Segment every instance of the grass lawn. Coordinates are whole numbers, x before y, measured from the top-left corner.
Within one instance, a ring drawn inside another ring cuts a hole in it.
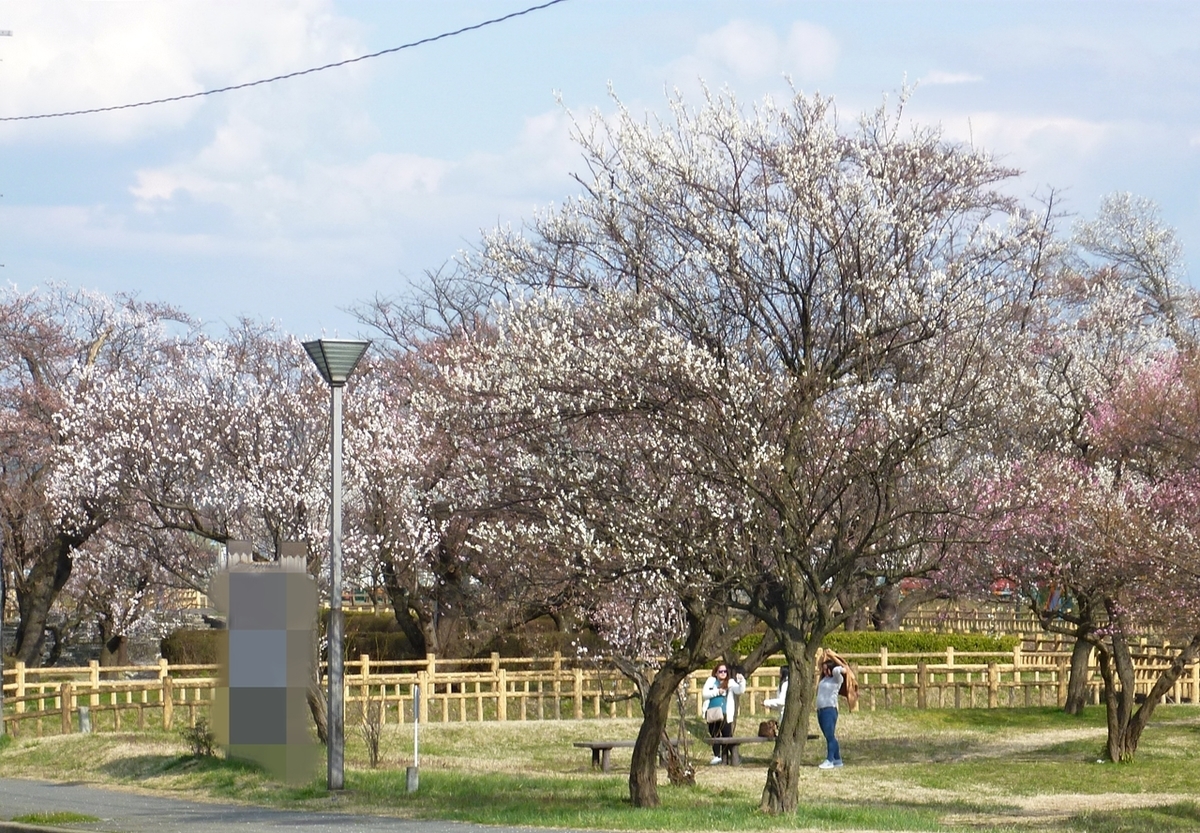
[[[76,735],[0,743],[0,775],[106,783],[161,793],[296,808],[328,809],[521,826],[553,826],[615,830],[849,830],[1092,831],[1194,830],[1200,827],[1200,707],[1162,706],[1142,740],[1137,761],[1128,765],[1098,764],[1104,738],[1103,712],[1097,708],[1075,718],[1050,709],[892,711],[843,715],[838,726],[846,767],[825,772],[815,767],[825,751],[823,741],[809,742],[801,775],[801,808],[794,817],[770,817],[757,811],[769,745],[746,747],[741,768],[710,767],[697,723],[691,753],[698,764],[695,788],[671,787],[662,772],[660,809],[638,811],[627,804],[628,749],[614,749],[611,774],[592,772],[589,751],[570,746],[574,740],[634,738],[639,724],[634,719],[424,725],[421,729],[420,790],[405,793],[405,767],[411,764],[412,727],[386,727],[381,767],[369,769],[365,748],[353,725],[348,725],[346,792],[332,797],[325,793],[323,775],[304,788],[279,785],[254,766],[217,758],[193,759],[177,735],[159,732]]]

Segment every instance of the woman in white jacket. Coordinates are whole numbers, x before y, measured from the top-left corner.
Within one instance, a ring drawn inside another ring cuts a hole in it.
[[[726,663],[718,663],[702,689],[705,719],[708,725],[710,737],[732,737],[734,722],[736,718],[736,696],[744,693],[746,685],[745,677],[740,673],[732,678]],[[713,745],[714,756],[709,764],[716,765],[732,759],[732,750],[726,745]]]
[[[772,698],[766,698],[763,702],[764,706],[770,708],[778,708],[780,711],[780,720],[782,720],[784,706],[786,702],[788,688],[789,674],[789,666],[782,666],[780,669],[780,682],[776,696]]]

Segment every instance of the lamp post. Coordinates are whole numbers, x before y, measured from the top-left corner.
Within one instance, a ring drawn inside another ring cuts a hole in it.
[[[327,766],[328,790],[341,790],[344,786],[344,641],[342,603],[342,389],[371,342],[363,340],[322,339],[303,343],[304,348],[331,389],[331,462],[332,494],[330,532],[330,613],[328,647]]]

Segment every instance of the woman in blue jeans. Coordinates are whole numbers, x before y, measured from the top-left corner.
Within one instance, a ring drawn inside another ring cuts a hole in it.
[[[818,765],[820,769],[828,769],[843,766],[838,742],[835,735],[838,713],[838,697],[844,678],[843,666],[838,660],[830,658],[821,663],[821,679],[817,682],[816,711],[818,724],[827,742],[827,759]]]

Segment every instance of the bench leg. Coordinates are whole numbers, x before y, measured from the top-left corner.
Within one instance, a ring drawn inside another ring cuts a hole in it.
[[[601,763],[601,749],[592,749],[592,768],[594,769],[599,767]]]
[[[730,758],[730,764],[733,766],[740,766],[740,759],[739,744],[731,744],[730,749],[731,753]]]
[[[602,772],[610,772],[610,748],[604,748],[601,752]]]

